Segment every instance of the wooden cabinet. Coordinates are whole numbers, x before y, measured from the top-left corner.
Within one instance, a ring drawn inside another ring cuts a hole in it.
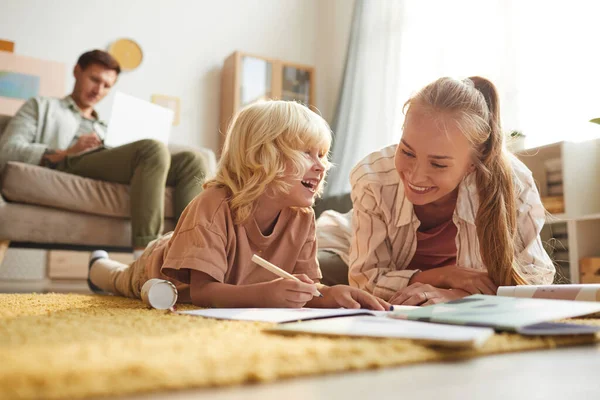
[[[48,252],[47,263],[48,275],[49,279],[70,280],[87,279],[88,275],[88,266],[91,253],[83,251],[61,250],[51,250]],[[111,259],[128,265],[134,261],[133,253],[122,253],[110,252]]]
[[[220,137],[219,148],[223,145],[225,134],[232,116],[239,110],[246,105],[259,100],[271,99],[294,100],[309,106],[315,103],[315,73],[313,67],[245,53],[237,51],[233,53],[225,60],[221,75]]]

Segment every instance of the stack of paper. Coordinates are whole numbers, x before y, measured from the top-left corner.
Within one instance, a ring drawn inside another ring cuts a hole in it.
[[[180,314],[222,319],[269,322],[279,324],[266,330],[270,332],[284,334],[310,334],[361,337],[394,338],[409,339],[432,345],[466,348],[481,347],[495,331],[511,331],[526,335],[559,335],[592,334],[600,331],[600,327],[576,324],[556,323],[551,321],[596,313],[600,312],[600,302],[554,300],[478,295],[474,295],[446,303],[423,307],[395,306],[395,311],[379,312],[362,309],[313,309],[309,308],[291,309],[268,308],[206,309],[177,312]]]
[[[312,334],[361,337],[394,338],[410,339],[427,344],[465,348],[479,347],[494,333],[493,329],[487,328],[461,327],[386,318],[392,313],[359,309],[318,309],[304,308],[296,309],[274,308],[240,308],[236,309],[203,309],[177,312],[181,314],[212,318],[248,321],[270,322],[280,324],[275,327],[266,330],[273,333],[294,334]],[[406,311],[420,308],[409,306],[396,306],[395,310]]]
[[[402,320],[383,317],[377,318],[362,316],[355,316],[342,318],[316,320],[286,324],[282,324],[267,331],[286,334],[296,334],[303,333],[323,335],[363,337],[392,338],[411,339],[425,344],[448,347],[469,348],[476,348],[481,346],[494,334],[494,330],[489,328],[453,326],[431,323]]]

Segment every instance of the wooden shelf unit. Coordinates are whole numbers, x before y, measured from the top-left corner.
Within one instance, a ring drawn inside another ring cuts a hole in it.
[[[315,106],[315,69],[311,66],[265,57],[243,52],[235,51],[224,62],[221,74],[221,96],[220,113],[219,152],[222,147],[227,129],[233,115],[246,105],[259,100],[268,99],[275,99],[296,100],[308,106]],[[289,90],[295,87],[302,90]]]

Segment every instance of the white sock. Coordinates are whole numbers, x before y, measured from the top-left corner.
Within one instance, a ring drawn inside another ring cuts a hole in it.
[[[94,262],[89,271],[89,278],[92,283],[105,292],[116,293],[116,287],[115,283],[118,276],[122,271],[128,268],[129,266],[107,258],[101,258]]]

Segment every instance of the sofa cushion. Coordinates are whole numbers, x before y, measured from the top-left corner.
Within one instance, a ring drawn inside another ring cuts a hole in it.
[[[103,216],[130,218],[130,205],[129,186],[124,184],[112,183],[82,177],[34,165],[17,162],[8,162],[3,171],[1,182],[1,193],[8,201],[56,208],[70,211],[86,213]],[[173,218],[173,188],[167,186],[165,194],[165,218]]]
[[[341,213],[345,213],[351,210],[353,206],[350,193],[338,195],[318,199],[315,203],[314,209],[315,211],[315,216],[318,218],[323,211],[329,210],[333,210],[337,211]]]
[[[127,219],[107,217],[38,206],[18,203],[9,203],[0,207],[0,237],[11,241],[41,244],[53,244],[60,248],[64,245],[88,246],[97,248],[112,247],[131,248],[131,221]],[[164,233],[173,230],[175,226],[175,221],[167,218],[164,222]]]

